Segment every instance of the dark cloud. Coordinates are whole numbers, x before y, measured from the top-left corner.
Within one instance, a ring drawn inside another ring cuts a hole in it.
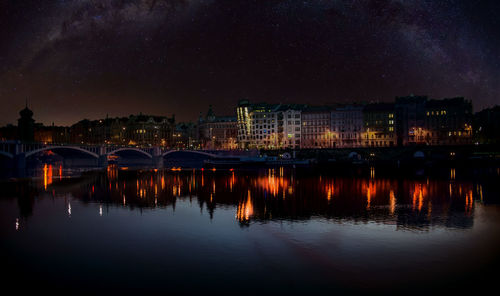
[[[499,48],[498,3],[491,1],[326,1],[318,1],[160,0],[68,0],[64,1],[8,1],[0,8],[0,99],[6,107],[1,110],[2,123],[14,121],[25,97],[29,97],[37,119],[45,122],[70,123],[84,117],[95,118],[106,115],[125,115],[139,111],[158,114],[176,113],[179,119],[193,119],[211,103],[219,113],[229,113],[240,98],[262,101],[302,102],[317,103],[378,100],[392,100],[394,96],[415,93],[438,97],[463,95],[473,100],[477,109],[497,103],[500,87]]]

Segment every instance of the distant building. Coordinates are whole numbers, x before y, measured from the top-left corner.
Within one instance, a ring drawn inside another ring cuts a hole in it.
[[[199,117],[198,124],[200,148],[214,150],[228,150],[237,149],[238,125],[236,117],[230,116],[216,116],[212,109],[211,104],[205,118]]]
[[[310,106],[301,111],[302,127],[302,133],[301,148],[333,148],[337,139],[337,134],[332,132],[331,127],[331,107],[325,106]]]
[[[456,98],[448,98],[440,100],[431,100],[427,101],[425,107],[426,113],[426,117],[424,129],[425,139],[425,143],[429,145],[455,145],[472,144],[472,121],[473,117],[472,112],[472,105],[471,101],[466,100],[462,97]]]
[[[155,145],[167,147],[173,147],[173,134],[175,127],[175,117],[155,116],[145,115],[139,114],[141,115],[130,115],[126,128],[127,132],[126,134],[129,145]]]
[[[196,149],[200,148],[198,140],[198,127],[195,123],[191,122],[186,122],[184,123],[180,123],[176,124],[176,127],[173,136],[173,147],[177,149]]]
[[[0,127],[0,140],[3,141],[8,141],[17,140],[19,135],[18,131],[18,127],[11,124],[9,124],[3,127]]]
[[[240,102],[237,108],[237,122],[238,131],[237,135],[239,148],[245,149],[249,148],[253,149],[257,148],[270,149],[276,149],[281,148],[283,141],[284,128],[283,125],[284,120],[283,113],[279,112],[280,104],[271,104],[263,103],[251,104],[245,100]]]
[[[391,103],[373,103],[365,106],[363,110],[364,125],[363,146],[368,147],[391,147],[396,145],[395,116],[395,106]]]
[[[71,126],[70,131],[70,139],[72,143],[87,144],[107,144],[130,145],[139,145],[143,146],[154,145],[168,147],[172,147],[173,143],[173,134],[175,127],[175,117],[155,116],[139,114],[121,118],[109,118],[91,121],[86,119],[79,122]]]
[[[364,131],[363,120],[363,105],[345,105],[334,108],[331,112],[330,121],[331,119],[331,131],[334,136],[332,146],[342,148],[353,147],[361,147],[363,144],[363,135]]]
[[[241,101],[237,107],[238,129],[238,142],[240,148],[263,149],[296,149],[300,148],[301,142],[301,111],[306,108],[306,105],[298,104],[269,104],[263,103],[251,104],[247,101]]]
[[[479,144],[500,144],[500,106],[496,106],[494,107],[485,109],[479,112],[474,115],[474,120],[473,124],[474,128],[474,141]]]
[[[403,146],[415,144],[425,144],[425,134],[424,130],[426,117],[425,116],[425,107],[427,100],[427,96],[415,96],[411,95],[406,97],[396,97],[395,107],[397,146]]]
[[[40,123],[35,124],[34,141],[40,143],[54,144],[55,143],[70,143],[70,138],[69,127],[59,126],[54,126],[54,123],[50,126],[45,126]]]

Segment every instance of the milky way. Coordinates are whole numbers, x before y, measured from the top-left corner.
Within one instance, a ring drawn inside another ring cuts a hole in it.
[[[314,103],[389,101],[400,95],[424,94],[435,98],[461,96],[473,100],[475,111],[500,102],[500,5],[495,1],[408,1],[398,0],[360,1],[291,1],[268,0],[254,1],[226,0],[66,0],[52,1],[30,0],[2,0],[0,7],[0,124],[14,122],[27,97],[36,119],[44,123],[69,124],[83,118],[95,119],[106,116],[125,116],[138,112],[166,115],[174,113],[179,120],[196,119],[200,111],[205,112],[211,103],[218,114],[230,114],[240,98],[254,101]]]

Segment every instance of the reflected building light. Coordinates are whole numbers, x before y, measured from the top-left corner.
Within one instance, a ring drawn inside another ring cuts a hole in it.
[[[60,165],[59,168],[59,180],[62,180],[62,165]]]
[[[372,195],[371,188],[371,183],[370,185],[367,189],[367,194],[366,192],[367,200],[367,204],[366,209],[369,210],[371,205],[371,193]]]
[[[99,216],[102,216],[103,212],[103,208],[101,203],[99,206]]]
[[[414,189],[413,187],[412,198],[412,210],[414,211],[416,208],[416,204],[418,192],[416,186],[417,186],[416,184]]]
[[[481,203],[483,203],[483,194],[482,185],[479,185],[479,192]]]
[[[389,208],[391,216],[392,215],[394,215],[396,206],[396,200],[395,195],[393,190],[391,188],[390,193]]]
[[[67,213],[68,211],[68,216],[71,217],[72,212],[71,205],[68,201],[68,208]]]
[[[249,220],[254,213],[250,190],[248,190],[248,192],[246,200],[242,200],[239,204],[237,210],[236,216],[237,220],[242,222],[249,221]]]
[[[18,231],[20,227],[19,218],[16,218],[15,226],[15,230]]]
[[[422,185],[419,185],[419,198],[418,211],[420,212],[423,206],[423,196]]]
[[[48,174],[48,183],[49,185],[52,184],[53,180],[53,166],[51,165],[49,165]]]
[[[468,192],[466,193],[465,202],[465,211],[469,216],[472,212],[473,204],[473,200],[472,189]]]
[[[47,190],[47,182],[48,184],[47,177],[47,164],[44,164],[43,170],[44,180],[44,189]]]
[[[126,203],[126,197],[127,196],[123,195],[123,204],[125,207]]]

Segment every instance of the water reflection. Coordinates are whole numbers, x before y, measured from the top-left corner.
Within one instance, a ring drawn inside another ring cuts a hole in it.
[[[374,222],[395,225],[400,229],[417,229],[424,230],[433,227],[444,227],[467,228],[473,226],[474,206],[476,201],[483,202],[483,184],[456,180],[454,169],[451,179],[432,180],[396,179],[375,178],[375,170],[370,170],[370,175],[366,177],[347,178],[316,175],[302,175],[282,168],[265,170],[259,173],[231,171],[173,171],[153,170],[135,171],[109,166],[105,172],[89,174],[81,178],[71,179],[62,178],[62,167],[55,169],[50,165],[44,165],[43,170],[43,184],[37,187],[37,181],[31,181],[30,185],[15,193],[20,196],[19,205],[21,216],[28,217],[32,211],[34,197],[44,193],[54,196],[73,196],[85,202],[99,202],[99,216],[103,215],[103,204],[114,205],[135,208],[154,208],[175,207],[178,200],[187,200],[198,203],[201,211],[207,211],[211,218],[216,214],[217,207],[234,207],[236,222],[243,226],[248,226],[255,222],[264,222],[270,220],[303,220],[317,218],[329,219],[333,221]],[[67,216],[72,217],[71,203],[67,201]],[[54,171],[57,171],[58,178],[54,178]]]

